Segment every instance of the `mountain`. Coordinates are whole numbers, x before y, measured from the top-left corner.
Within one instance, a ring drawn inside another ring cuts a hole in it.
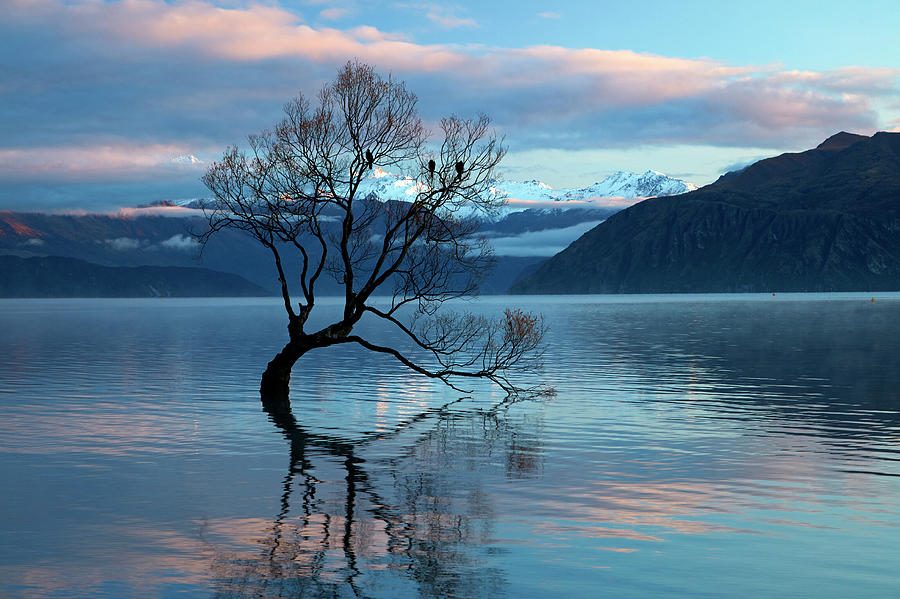
[[[540,207],[549,208],[556,202],[583,202],[599,206],[607,204],[603,199],[617,199],[638,200],[653,196],[680,194],[696,189],[695,185],[651,170],[641,174],[619,171],[587,187],[557,190],[538,180],[519,182],[504,180],[494,181],[490,191],[493,198],[506,200],[507,204],[501,212],[503,216],[529,208]],[[360,187],[359,194],[363,197],[370,197],[383,201],[411,201],[421,186],[414,179],[395,175],[376,167],[373,174],[365,179]],[[566,204],[557,204],[555,208],[563,208]]]
[[[23,258],[3,254],[0,258],[0,297],[36,298],[41,297],[161,297],[262,296],[270,295],[266,290],[236,275],[199,268],[159,267],[148,266],[134,267],[106,267],[71,258],[55,257],[41,257]]]
[[[649,170],[642,174],[620,171],[612,174],[600,181],[583,188],[563,189],[557,190],[538,180],[523,182],[499,181],[490,189],[494,197],[507,200],[506,214],[529,207],[540,206],[540,202],[581,202],[598,207],[613,206],[620,208],[650,197],[681,194],[697,189],[696,185],[666,175],[655,171]]]
[[[588,197],[624,197],[629,198],[677,195],[698,189],[696,185],[677,179],[672,178],[660,172],[649,170],[642,174],[619,171],[588,187],[578,191]]]
[[[274,293],[277,289],[276,273],[269,251],[238,231],[224,230],[213,236],[203,253],[188,233],[205,230],[206,222],[200,208],[213,204],[208,198],[180,201],[162,201],[149,206],[125,209],[114,213],[54,214],[0,211],[0,253],[22,256],[62,256],[75,258],[105,266],[157,266],[204,267],[239,275]],[[493,272],[481,285],[482,293],[503,293],[518,276],[564,248],[583,233],[625,207],[643,199],[641,194],[657,191],[675,192],[693,188],[691,184],[649,170],[644,175],[620,172],[585,188],[556,190],[538,181],[523,182],[497,181],[490,192],[507,203],[499,214],[489,216],[474,214],[470,216],[481,220],[479,234],[489,239],[496,250],[497,263]],[[414,180],[376,169],[361,186],[362,202],[410,201]],[[319,291],[323,295],[343,293],[337,284],[327,277],[321,277]],[[285,257],[287,269],[297,268],[296,255],[292,250]],[[616,197],[598,197],[606,192],[622,194]]]
[[[618,171],[586,187],[556,189],[538,180],[521,182],[506,180],[494,181],[490,188],[491,197],[504,200],[508,203],[493,220],[499,220],[513,213],[538,208],[557,210],[581,207],[617,210],[649,197],[681,194],[697,189],[697,185],[651,170],[641,174],[623,171]],[[361,182],[357,193],[359,197],[382,201],[412,201],[418,191],[425,187],[411,177],[398,175],[376,167],[372,173]],[[162,201],[148,205],[148,207],[171,207],[176,206],[193,209],[199,209],[212,206],[212,200],[197,198],[178,202]]]
[[[764,159],[711,185],[683,195],[646,200],[615,214],[513,285],[510,290],[515,293],[609,293],[900,290],[900,133],[880,132],[871,137],[841,132],[811,150]]]

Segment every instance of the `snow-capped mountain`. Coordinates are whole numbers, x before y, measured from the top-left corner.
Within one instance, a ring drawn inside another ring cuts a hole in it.
[[[698,186],[682,180],[669,177],[657,171],[649,170],[642,174],[619,171],[592,185],[575,191],[588,197],[609,197],[642,198],[676,195],[695,190]]]
[[[502,212],[504,215],[529,209],[610,208],[623,208],[649,197],[676,195],[697,189],[697,185],[650,170],[642,174],[619,171],[584,188],[568,188],[556,189],[538,180],[521,182],[498,179],[490,189],[492,197],[508,202]],[[376,167],[372,173],[362,182],[357,192],[357,197],[375,199],[382,201],[412,201],[420,190],[425,189],[425,184],[407,176],[400,176]],[[198,209],[209,205],[209,201],[194,199],[174,202],[178,206]]]
[[[609,207],[624,207],[646,198],[681,194],[697,189],[697,185],[650,170],[642,174],[619,171],[587,187],[571,189],[555,189],[537,179],[523,182],[498,180],[489,189],[493,197],[508,201],[504,213],[519,212],[530,208]],[[384,201],[394,200],[410,201],[425,186],[409,177],[401,177],[377,168],[361,185],[359,192],[362,197],[372,197]]]
[[[502,293],[526,269],[559,252],[586,232],[625,207],[651,195],[683,193],[694,188],[691,184],[648,170],[645,174],[616,173],[592,185],[578,189],[555,189],[539,181],[496,181],[489,191],[494,197],[508,202],[498,215],[479,215],[479,235],[489,240],[497,258],[495,270],[480,285],[483,293]],[[186,232],[204,229],[206,223],[198,209],[215,207],[215,200],[194,198],[156,202],[152,205],[81,217],[32,213],[0,213],[0,254],[65,256],[108,265],[127,266],[147,265],[172,266],[197,266],[197,244]],[[240,275],[262,286],[271,285],[273,278],[271,256],[251,238],[238,231],[224,231],[204,249],[202,266]],[[363,181],[358,197],[381,201],[411,201],[420,189],[415,180],[376,169]],[[341,289],[332,282],[322,293],[339,293]]]

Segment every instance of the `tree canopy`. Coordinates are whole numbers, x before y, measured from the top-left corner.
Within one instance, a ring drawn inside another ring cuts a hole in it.
[[[465,378],[486,378],[511,393],[520,390],[510,374],[533,371],[540,366],[544,325],[541,317],[510,308],[496,319],[446,309],[444,303],[476,294],[478,282],[492,263],[491,246],[477,234],[478,213],[495,213],[503,203],[488,192],[505,151],[485,115],[471,120],[452,116],[440,120],[440,134],[432,136],[417,113],[417,98],[402,82],[380,76],[368,65],[348,61],[334,81],[322,88],[314,102],[302,95],[285,104],[285,118],[272,129],[249,137],[249,148],[230,147],[201,179],[216,199],[207,212],[209,228],[199,236],[202,242],[225,227],[244,231],[271,252],[288,321],[289,341],[264,372],[261,388],[263,397],[287,397],[291,368],[298,358],[311,349],[349,343],[392,356],[408,368],[457,388]],[[413,180],[413,193],[405,203],[360,196],[360,185],[377,167],[404,174]],[[306,324],[317,303],[317,291],[322,275],[332,277],[343,290],[343,315],[329,325],[307,332]],[[416,350],[378,344],[355,333],[353,328],[364,317],[377,318],[396,328]],[[286,251],[299,254],[297,269],[287,267]],[[375,296],[389,296],[387,304],[373,302]]]

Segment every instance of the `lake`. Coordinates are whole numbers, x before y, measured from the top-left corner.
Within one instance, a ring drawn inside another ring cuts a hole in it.
[[[292,386],[293,417],[271,417],[262,411],[257,392],[260,372],[286,339],[284,312],[276,299],[0,300],[0,597],[749,597],[889,597],[900,588],[900,294],[765,295],[488,297],[466,305],[475,312],[498,313],[507,305],[542,312],[550,328],[544,380],[556,388],[556,396],[507,404],[498,390],[481,385],[466,397],[406,370],[388,358],[345,347],[311,352],[295,365]]]

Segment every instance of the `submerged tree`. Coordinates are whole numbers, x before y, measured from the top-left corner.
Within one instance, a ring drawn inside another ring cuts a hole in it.
[[[265,403],[287,407],[291,369],[298,359],[312,349],[350,343],[390,356],[422,375],[438,379],[455,388],[463,378],[488,378],[510,393],[519,390],[509,377],[512,372],[532,371],[540,364],[544,327],[541,318],[512,309],[496,320],[440,309],[446,301],[473,295],[493,256],[488,244],[476,235],[478,212],[494,213],[502,203],[487,193],[505,149],[490,130],[487,116],[470,121],[451,116],[441,120],[442,139],[433,148],[416,108],[417,98],[400,82],[380,77],[370,66],[350,61],[319,93],[315,104],[300,95],[285,106],[286,117],[275,128],[250,137],[248,152],[232,146],[202,177],[217,201],[207,214],[210,226],[199,238],[204,244],[215,232],[228,228],[244,231],[272,253],[288,322],[289,341],[265,368],[260,389]],[[413,179],[415,193],[408,202],[383,202],[361,196],[360,185],[376,166],[402,172]],[[316,306],[317,286],[323,274],[333,277],[342,288],[345,303],[339,320],[309,332],[305,327]],[[365,317],[379,319],[395,327],[412,342],[410,352],[354,335],[354,326]],[[296,273],[289,268],[284,252],[298,254]],[[391,296],[388,306],[372,302],[375,294]],[[299,290],[297,304],[290,295]]]

